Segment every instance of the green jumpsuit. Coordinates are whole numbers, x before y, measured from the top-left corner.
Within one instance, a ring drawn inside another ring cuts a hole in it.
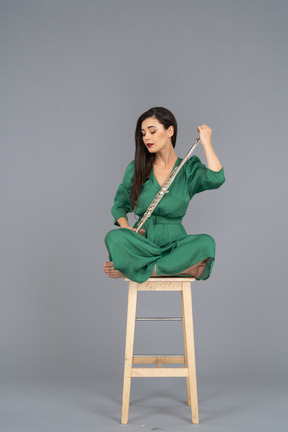
[[[174,275],[182,272],[191,266],[207,258],[205,269],[198,279],[206,280],[210,275],[213,267],[215,256],[215,243],[213,238],[206,234],[187,235],[182,221],[190,201],[195,194],[205,190],[219,188],[225,180],[223,167],[218,173],[209,169],[196,156],[192,156],[183,166],[165,195],[155,209],[152,215],[142,227],[145,231],[144,236],[125,228],[119,228],[109,231],[104,239],[109,255],[109,260],[113,261],[114,269],[118,270],[131,280],[141,284],[151,276],[156,265],[157,276],[166,275]],[[132,212],[130,204],[130,194],[134,173],[134,160],[127,167],[122,181],[117,190],[111,212],[114,219],[114,224],[119,226],[117,220],[121,217],[126,217],[127,213]],[[138,201],[138,206],[135,213],[139,218],[134,225],[135,228],[160,188],[152,170],[150,176],[143,186]],[[182,159],[178,157],[173,169],[181,163]]]

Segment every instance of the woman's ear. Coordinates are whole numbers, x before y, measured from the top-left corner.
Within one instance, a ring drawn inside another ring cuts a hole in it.
[[[171,137],[174,135],[174,127],[171,125],[168,129],[168,136]]]

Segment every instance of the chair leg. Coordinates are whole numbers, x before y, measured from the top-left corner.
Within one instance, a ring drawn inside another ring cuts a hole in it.
[[[136,308],[137,300],[137,283],[133,282],[129,282],[128,302],[127,313],[126,339],[125,354],[124,375],[123,388],[122,407],[122,411],[121,424],[128,424],[129,407],[130,395],[132,366],[133,356],[134,339],[135,329]]]
[[[197,386],[196,374],[195,351],[194,339],[193,318],[192,305],[191,286],[191,282],[182,282],[183,294],[183,302],[185,329],[186,347],[187,351],[188,373],[189,384],[191,395],[191,403],[192,423],[199,423],[198,405]]]
[[[187,353],[186,336],[185,317],[184,313],[183,298],[183,291],[181,291],[181,303],[182,313],[183,331],[183,338],[184,346],[185,362],[185,366],[188,367]],[[189,377],[186,378],[187,390],[187,400],[188,406],[191,406],[191,399],[190,384]]]

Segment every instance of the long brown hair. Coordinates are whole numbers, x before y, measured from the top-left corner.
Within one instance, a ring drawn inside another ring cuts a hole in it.
[[[172,125],[174,129],[174,133],[171,140],[174,149],[175,148],[177,135],[177,122],[172,112],[166,108],[160,107],[154,107],[143,113],[139,118],[138,118],[135,131],[135,169],[132,187],[130,193],[132,211],[138,204],[138,199],[142,187],[145,182],[150,176],[155,158],[155,154],[149,152],[144,144],[141,129],[142,122],[149,117],[155,117],[164,126],[165,131]]]

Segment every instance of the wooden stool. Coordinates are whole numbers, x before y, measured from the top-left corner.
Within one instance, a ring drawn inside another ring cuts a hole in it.
[[[199,423],[196,372],[193,322],[191,288],[191,282],[195,281],[195,278],[167,277],[158,277],[154,278],[150,278],[145,282],[141,284],[125,279],[129,284],[126,337],[125,357],[123,391],[121,424],[128,424],[128,419],[131,381],[131,377],[186,377],[187,385],[188,405],[191,405],[192,419],[192,423]],[[151,318],[136,318],[136,313],[137,295],[138,291],[181,291],[182,318],[152,318],[152,320],[183,320],[184,356],[136,356],[133,354],[135,327],[135,321],[140,320],[151,320]],[[186,367],[167,367],[161,368],[162,364],[184,364]],[[132,367],[136,364],[156,364],[158,367]]]

